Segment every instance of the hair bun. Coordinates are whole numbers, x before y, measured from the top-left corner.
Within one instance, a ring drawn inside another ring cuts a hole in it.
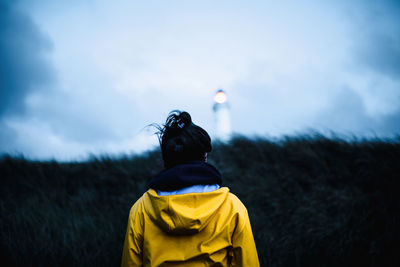
[[[182,128],[186,126],[191,124],[192,122],[190,114],[187,112],[183,112],[181,113],[180,113],[177,119],[177,124],[179,128]]]

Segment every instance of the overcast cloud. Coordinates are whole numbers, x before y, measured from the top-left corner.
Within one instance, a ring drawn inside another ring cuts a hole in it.
[[[19,151],[23,152],[24,147],[16,147],[15,138],[18,133],[11,127],[9,127],[8,122],[23,117],[31,115],[27,112],[25,99],[28,94],[45,90],[47,86],[53,83],[55,74],[50,64],[45,56],[51,50],[52,46],[51,41],[41,34],[39,30],[30,17],[16,9],[6,1],[0,2],[0,97],[0,147],[2,151]]]
[[[24,154],[31,158],[47,159],[53,157],[64,160],[82,158],[91,153],[121,153],[140,152],[157,144],[157,138],[145,126],[154,122],[162,123],[171,109],[182,109],[190,112],[195,122],[213,134],[212,98],[216,90],[221,87],[227,91],[230,103],[233,130],[240,134],[278,136],[289,134],[305,133],[312,129],[324,132],[333,131],[344,135],[392,137],[400,134],[400,8],[396,1],[262,1],[139,1],[72,0],[67,2],[22,0],[16,2],[0,0],[0,105],[0,152]]]

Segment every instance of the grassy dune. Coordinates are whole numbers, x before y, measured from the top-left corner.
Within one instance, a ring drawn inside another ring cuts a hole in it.
[[[400,141],[354,141],[332,140],[319,136],[290,138],[278,141],[237,137],[229,144],[215,144],[213,152],[209,156],[209,162],[220,170],[224,179],[224,185],[230,187],[248,208],[259,255],[262,266],[400,266],[400,179]],[[128,213],[131,206],[147,189],[147,181],[163,167],[159,151],[153,151],[141,155],[116,158],[101,157],[78,163],[39,162],[5,156],[0,159],[0,251],[1,266],[119,266]]]

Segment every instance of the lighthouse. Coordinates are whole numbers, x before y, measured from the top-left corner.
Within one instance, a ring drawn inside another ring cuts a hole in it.
[[[227,141],[230,139],[231,135],[231,128],[230,119],[229,104],[227,100],[227,96],[225,92],[221,89],[219,89],[216,93],[214,97],[214,103],[213,108],[215,121],[216,133],[216,138],[221,141]]]

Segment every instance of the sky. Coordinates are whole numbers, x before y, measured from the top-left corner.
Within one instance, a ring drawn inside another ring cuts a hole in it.
[[[88,155],[141,153],[158,145],[155,129],[146,125],[153,123],[162,124],[170,111],[176,109],[189,111],[194,122],[215,136],[215,122],[212,109],[214,95],[220,87],[226,91],[230,107],[231,125],[233,133],[250,136],[278,137],[316,132],[361,138],[393,138],[400,135],[400,3],[396,1],[330,1],[260,1],[210,0],[194,1],[76,0],[65,1],[35,0],[0,0],[0,154],[23,155],[28,158],[43,160],[54,159],[63,161],[85,159]]]

